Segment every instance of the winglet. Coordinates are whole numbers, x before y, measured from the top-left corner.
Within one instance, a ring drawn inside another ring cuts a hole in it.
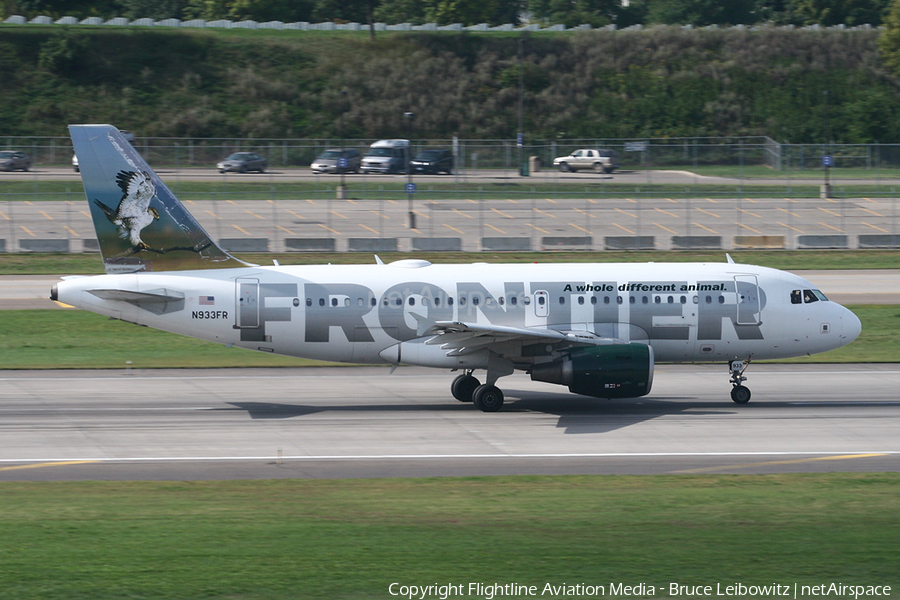
[[[729,253],[726,253],[727,261],[730,264],[735,264],[735,262]]]
[[[118,130],[110,125],[69,125],[70,132],[106,272],[121,273],[141,271],[184,270],[241,267],[250,265],[233,257],[215,243]]]

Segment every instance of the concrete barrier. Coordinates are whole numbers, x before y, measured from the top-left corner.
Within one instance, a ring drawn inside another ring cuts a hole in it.
[[[483,237],[481,241],[482,250],[487,251],[531,251],[531,242],[530,238],[524,237]]]
[[[19,243],[20,250],[28,252],[55,253],[69,253],[69,241],[66,239],[46,239],[34,238],[32,239],[22,239]]]
[[[219,245],[225,250],[229,252],[269,252],[269,240],[266,238],[224,238],[219,240]]]
[[[286,238],[284,241],[286,251],[313,252],[336,252],[336,240],[333,238]]]
[[[673,236],[671,239],[673,249],[721,249],[721,236]]]
[[[446,238],[412,238],[412,247],[414,250],[428,252],[460,252],[462,249],[462,238],[452,237]]]
[[[398,238],[350,238],[348,250],[352,252],[398,252]]]
[[[733,241],[733,245],[735,249],[783,249],[785,242],[785,236],[757,235],[749,236],[734,236]]]
[[[5,253],[6,251],[6,240],[4,239],[0,239],[0,253]]]
[[[592,237],[588,236],[549,236],[541,238],[541,244],[542,250],[589,250],[592,246],[593,242]]]
[[[896,248],[900,247],[900,235],[888,234],[862,234],[858,236],[859,246],[860,249],[867,248]]]
[[[653,250],[655,247],[655,236],[605,236],[605,250]]]
[[[797,239],[799,249],[846,249],[848,246],[848,236],[843,234],[830,234],[826,235],[800,235]]]
[[[97,253],[100,251],[98,239],[94,238],[82,240],[82,252],[87,253]]]

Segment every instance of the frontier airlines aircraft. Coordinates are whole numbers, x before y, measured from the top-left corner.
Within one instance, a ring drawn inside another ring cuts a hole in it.
[[[107,275],[66,278],[52,289],[53,300],[136,324],[257,351],[341,362],[425,366],[461,372],[450,385],[451,395],[484,411],[500,411],[504,398],[497,379],[521,369],[534,380],[567,386],[571,392],[601,398],[639,397],[650,393],[655,362],[721,362],[728,365],[733,401],[742,405],[751,399],[743,373],[751,359],[776,359],[823,352],[851,343],[861,332],[860,320],[849,310],[829,300],[806,279],[782,271],[728,262],[717,264],[436,264],[414,259],[354,266],[257,266],[240,261],[219,248],[115,127],[107,125],[71,125],[70,130]],[[474,374],[483,371],[483,384]]]

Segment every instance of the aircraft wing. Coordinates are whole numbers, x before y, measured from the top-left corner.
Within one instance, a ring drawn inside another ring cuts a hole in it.
[[[602,337],[588,331],[561,331],[545,328],[523,328],[493,325],[485,325],[445,321],[438,322],[429,320],[419,315],[413,314],[419,324],[418,333],[422,337],[433,336],[424,343],[428,345],[441,345],[444,349],[454,352],[473,351],[485,346],[508,343],[524,345],[543,343],[566,347],[582,347],[623,343],[625,341]]]

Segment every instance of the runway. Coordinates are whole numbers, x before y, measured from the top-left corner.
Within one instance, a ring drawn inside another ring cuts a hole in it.
[[[570,395],[564,388],[532,382],[522,374],[500,380],[508,400],[502,412],[489,414],[452,399],[449,390],[452,373],[416,368],[389,369],[368,367],[244,370],[89,371],[7,372],[0,376],[0,481],[69,480],[163,480],[468,476],[515,474],[575,474],[752,473],[844,471],[900,471],[900,399],[900,370],[897,365],[759,365],[748,369],[751,403],[741,407],[730,402],[726,368],[721,365],[658,366],[652,394],[640,399],[605,401]]]

